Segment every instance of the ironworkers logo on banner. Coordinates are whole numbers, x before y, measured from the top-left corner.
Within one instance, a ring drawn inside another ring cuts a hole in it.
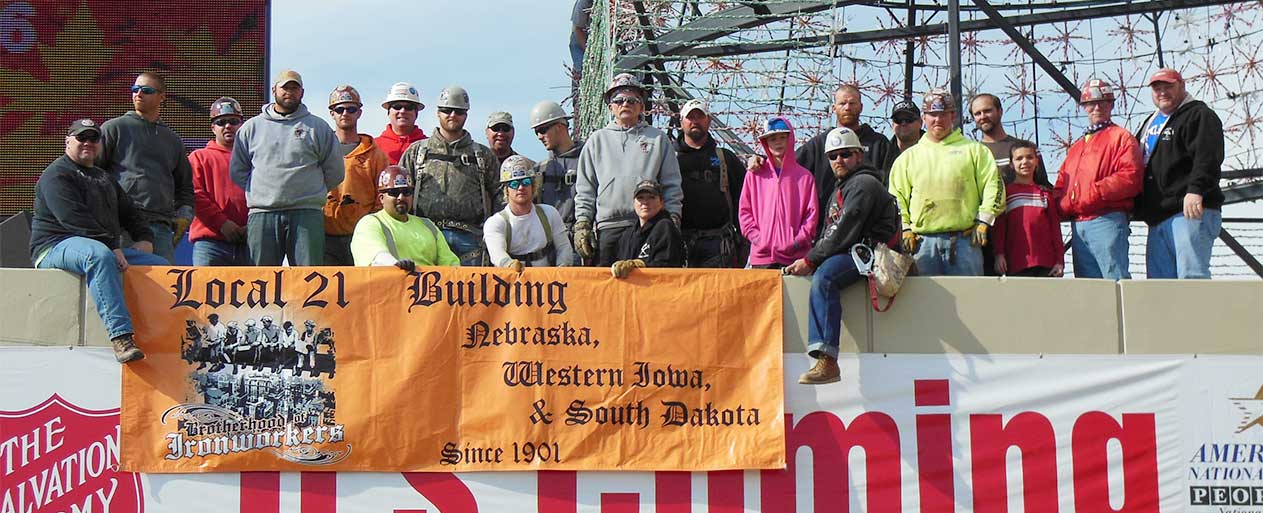
[[[0,411],[0,510],[4,512],[53,511],[103,511],[117,513],[143,512],[142,487],[139,474],[118,472],[119,440],[119,409],[97,411],[83,409],[55,394],[31,409],[14,412]]]

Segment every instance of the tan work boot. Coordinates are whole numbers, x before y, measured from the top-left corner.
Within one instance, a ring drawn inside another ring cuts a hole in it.
[[[804,384],[816,385],[832,383],[840,381],[840,370],[838,366],[836,358],[823,354],[821,354],[816,363],[809,371],[800,376],[799,383]]]
[[[145,355],[136,345],[131,334],[127,334],[111,340],[116,359],[121,364],[125,364],[133,361],[137,361],[145,358]]]

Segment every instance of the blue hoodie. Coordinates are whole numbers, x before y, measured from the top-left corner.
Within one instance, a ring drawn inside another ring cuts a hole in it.
[[[327,193],[343,181],[345,173],[343,157],[337,148],[338,141],[336,135],[326,122],[310,113],[304,104],[288,115],[278,114],[269,103],[263,107],[262,114],[246,121],[237,133],[230,163],[230,173],[234,182],[245,190],[249,213],[301,209],[321,211],[326,201]]]

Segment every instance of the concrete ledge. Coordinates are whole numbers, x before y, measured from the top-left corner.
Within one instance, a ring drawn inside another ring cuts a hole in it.
[[[59,270],[0,268],[0,345],[78,345],[80,340],[82,284],[80,278],[71,273]]]
[[[1263,283],[1252,281],[1133,280],[1120,282],[1123,326],[1126,337],[1126,352],[1137,354],[1263,354]]]

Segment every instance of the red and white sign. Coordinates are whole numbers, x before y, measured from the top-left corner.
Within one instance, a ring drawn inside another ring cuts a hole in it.
[[[359,512],[683,513],[782,512],[1184,512],[1259,511],[1263,500],[1263,357],[947,355],[854,356],[842,358],[843,382],[811,388],[794,382],[811,362],[803,355],[785,355],[788,466],[785,470],[701,472],[294,473],[143,475],[139,482],[103,471],[95,478],[94,443],[109,449],[117,420],[119,371],[107,349],[0,348],[0,424],[0,513],[106,511],[102,498],[111,498],[108,511],[312,513]],[[53,495],[43,471],[61,467],[70,456],[88,462],[82,483],[72,471],[74,490]]]

